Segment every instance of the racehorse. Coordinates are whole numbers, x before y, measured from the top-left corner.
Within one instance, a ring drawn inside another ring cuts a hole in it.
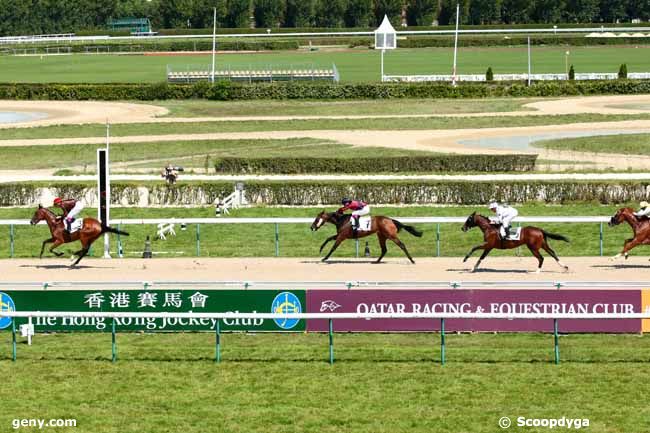
[[[620,208],[610,220],[608,224],[611,227],[621,224],[624,221],[630,225],[633,231],[633,238],[625,240],[623,250],[615,256],[610,259],[614,260],[624,256],[626,260],[630,250],[639,245],[650,245],[650,224],[648,224],[648,219],[641,220],[634,215],[634,210],[631,208]]]
[[[63,244],[80,240],[82,249],[74,253],[78,258],[71,266],[77,265],[83,257],[87,254],[92,243],[105,233],[113,233],[128,236],[129,234],[104,225],[94,218],[84,218],[82,228],[73,233],[68,233],[64,228],[64,222],[62,218],[50,210],[40,205],[34,214],[30,222],[33,226],[43,220],[45,220],[50,230],[51,238],[45,240],[42,244],[41,252],[39,257],[42,258],[46,243],[53,243],[49,251],[59,257],[65,253],[54,251],[57,247]]]
[[[501,241],[499,233],[499,227],[492,224],[488,218],[473,212],[467,219],[461,230],[465,232],[474,227],[479,227],[484,235],[484,243],[473,248],[465,257],[463,262],[466,262],[474,251],[481,249],[484,250],[472,271],[476,271],[481,262],[489,253],[493,249],[512,249],[525,244],[534,256],[538,259],[539,265],[537,271],[538,274],[541,270],[544,258],[539,252],[540,248],[549,253],[557,262],[561,266],[568,271],[568,266],[562,264],[554,251],[547,243],[547,238],[569,242],[569,239],[561,235],[549,233],[539,228],[530,226],[522,228],[520,238],[520,240],[507,240]]]
[[[399,221],[383,216],[372,216],[370,230],[357,232],[356,238],[362,238],[376,233],[378,238],[381,249],[381,254],[375,263],[379,263],[385,255],[387,251],[386,240],[389,239],[398,245],[412,263],[415,263],[403,242],[398,238],[397,234],[402,228],[416,237],[421,237],[422,233],[415,228],[401,223]],[[337,229],[337,234],[327,238],[319,249],[320,253],[328,242],[335,240],[335,242],[328,254],[321,260],[325,262],[343,241],[355,237],[350,220],[352,215],[335,212],[327,212],[323,210],[315,219],[311,226],[311,231],[316,231],[326,223],[331,223],[335,225]]]

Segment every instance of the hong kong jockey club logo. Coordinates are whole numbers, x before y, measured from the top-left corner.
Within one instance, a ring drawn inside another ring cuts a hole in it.
[[[10,296],[3,292],[0,292],[0,329],[4,329],[10,326],[12,322],[12,317],[2,317],[2,313],[15,311],[15,306],[14,302]]]
[[[328,311],[333,312],[342,306],[333,300],[326,300],[321,302],[320,312],[324,312]]]
[[[282,292],[275,297],[272,303],[272,313],[279,314],[284,314],[301,313],[302,311],[300,300],[297,296],[290,292]],[[298,325],[299,319],[275,318],[274,321],[279,328],[286,329],[290,329]]]

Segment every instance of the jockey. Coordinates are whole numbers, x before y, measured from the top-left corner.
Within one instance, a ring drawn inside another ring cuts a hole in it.
[[[496,216],[490,218],[491,223],[496,224],[500,224],[499,233],[502,241],[506,239],[508,235],[510,227],[511,222],[514,218],[518,216],[518,211],[514,208],[506,204],[499,205],[496,201],[492,201],[489,205],[490,210],[496,213]]]
[[[635,216],[641,220],[647,220],[650,216],[650,205],[647,201],[643,201],[640,203],[640,207],[639,211],[635,212],[634,213]]]
[[[343,198],[342,203],[343,207],[338,210],[339,213],[343,213],[347,210],[352,210],[352,216],[351,221],[354,235],[356,235],[359,227],[359,218],[362,216],[369,215],[370,211],[368,204],[360,200],[352,200],[348,198]]]
[[[83,206],[81,202],[74,199],[67,199],[63,200],[59,197],[54,199],[54,206],[63,209],[63,217],[65,220],[65,226],[67,231],[70,232],[71,230],[71,225],[77,215],[83,210]]]

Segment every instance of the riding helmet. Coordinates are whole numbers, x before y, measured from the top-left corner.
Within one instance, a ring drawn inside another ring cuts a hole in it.
[[[346,205],[352,202],[352,200],[351,199],[346,197],[342,199],[342,204],[345,205]]]
[[[62,199],[60,197],[56,197],[54,200],[54,205],[60,205],[62,203]]]

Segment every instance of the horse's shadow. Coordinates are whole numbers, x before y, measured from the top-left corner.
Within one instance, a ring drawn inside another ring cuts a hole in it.
[[[103,267],[101,268],[95,266],[81,265],[77,265],[73,267],[69,265],[57,264],[44,264],[42,265],[38,264],[34,265],[30,265],[24,264],[26,265],[20,265],[21,268],[27,268],[46,269],[50,270],[63,269],[108,269]]]
[[[359,264],[376,264],[376,260],[328,260],[324,262],[320,260],[305,260],[300,263],[307,264],[346,264],[350,265]],[[387,262],[381,262],[377,264],[381,264],[385,264]]]
[[[611,269],[645,269],[650,270],[650,264],[646,265],[636,264],[611,264],[607,265],[595,265],[591,266],[592,268]]]
[[[531,271],[522,269],[502,269],[484,268],[480,268],[474,271],[470,269],[464,268],[450,268],[445,270],[448,272],[454,272],[471,274],[484,273],[513,273],[526,274],[531,273]]]

